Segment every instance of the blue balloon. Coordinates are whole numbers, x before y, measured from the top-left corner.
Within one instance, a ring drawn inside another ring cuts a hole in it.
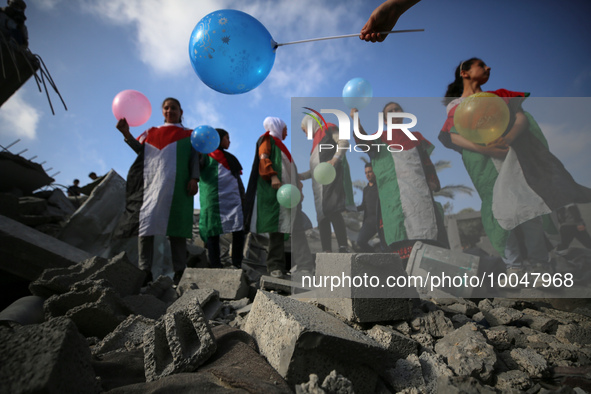
[[[192,32],[189,42],[189,54],[192,66],[200,79],[209,87],[219,92],[227,94],[239,94],[247,92],[259,86],[266,78],[274,65],[276,44],[268,31],[258,20],[246,13],[236,10],[225,9],[212,12],[201,19]]]
[[[191,135],[191,142],[194,148],[199,152],[205,154],[211,153],[217,149],[220,143],[219,135],[216,129],[210,126],[206,125],[201,125],[194,129]]]
[[[365,107],[370,103],[373,96],[373,90],[370,83],[366,80],[362,78],[354,78],[347,82],[347,83],[343,89],[342,95],[346,106],[350,108],[356,108],[360,110]]]

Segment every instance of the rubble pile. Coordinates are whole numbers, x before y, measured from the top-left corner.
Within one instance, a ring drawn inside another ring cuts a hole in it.
[[[13,273],[27,280],[29,293],[0,312],[0,392],[95,393],[215,392],[378,393],[514,393],[591,392],[591,309],[588,299],[553,299],[457,298],[443,293],[438,298],[420,298],[416,292],[375,297],[352,291],[329,295],[292,286],[292,282],[257,273],[256,267],[264,266],[264,250],[254,237],[249,239],[245,269],[210,269],[200,250],[188,259],[197,262],[186,269],[178,285],[165,273],[144,288],[145,273],[136,267],[136,257],[123,249],[108,256],[89,252],[95,247],[83,242],[77,247],[73,231],[66,242],[0,214],[0,247],[5,267],[14,266]],[[387,272],[394,275],[405,275],[402,263],[395,254],[322,253],[316,256],[317,276],[340,270],[354,276],[356,272]],[[74,214],[80,223],[88,223],[80,212],[99,203],[91,196]],[[102,250],[116,251],[121,246],[114,241],[108,249],[103,248],[109,235],[98,238]],[[78,240],[91,238],[86,234]]]
[[[261,289],[249,297],[251,287],[240,269],[188,269],[176,289],[169,277],[162,276],[147,287],[140,288],[144,275],[122,253],[110,259],[93,257],[65,268],[46,269],[30,286],[32,300],[15,314],[12,306],[0,313],[0,351],[1,363],[0,392],[154,392],[163,388],[177,392],[191,392],[196,386],[205,391],[249,388],[256,392],[334,393],[338,392],[429,393],[468,390],[472,392],[550,392],[567,387],[589,390],[591,386],[591,312],[581,300],[579,308],[570,312],[553,308],[550,300],[486,299],[366,299],[360,304],[348,302],[345,315],[328,306],[340,304],[300,294],[296,297]],[[319,260],[363,260],[365,255],[319,254]],[[371,319],[355,310],[367,308],[373,303],[381,307],[372,309]]]

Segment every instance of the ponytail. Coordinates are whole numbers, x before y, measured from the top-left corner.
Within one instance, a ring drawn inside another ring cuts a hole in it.
[[[444,97],[446,97],[442,101],[445,106],[455,98],[461,97],[464,87],[463,83],[463,79],[461,76],[461,71],[466,71],[470,69],[472,65],[475,61],[479,60],[479,58],[474,57],[467,60],[461,62],[457,67],[454,74],[455,78],[453,82],[448,85],[447,90]]]

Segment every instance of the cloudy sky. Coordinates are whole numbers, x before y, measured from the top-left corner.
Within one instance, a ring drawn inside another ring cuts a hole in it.
[[[591,105],[591,52],[589,48],[591,3],[586,0],[561,2],[547,0],[495,1],[446,0],[424,0],[403,15],[396,29],[422,29],[426,32],[391,35],[384,43],[371,44],[352,38],[278,47],[275,63],[267,79],[255,90],[241,95],[225,95],[207,88],[194,73],[188,57],[189,36],[200,19],[217,9],[232,8],[247,12],[259,20],[279,43],[318,37],[358,33],[378,1],[328,0],[271,1],[147,0],[29,0],[26,12],[31,50],[42,57],[67,105],[67,112],[51,87],[49,93],[56,115],[52,115],[46,96],[31,79],[0,108],[0,144],[5,146],[21,138],[11,151],[29,150],[22,155],[44,164],[59,185],[70,185],[75,177],[86,183],[91,170],[103,175],[112,168],[125,178],[135,155],[116,130],[111,105],[116,93],[132,88],[146,94],[152,105],[152,117],[145,125],[131,129],[138,136],[146,127],[163,124],[160,106],[164,97],[175,96],[182,102],[185,126],[192,128],[205,124],[229,130],[232,143],[230,149],[243,164],[245,184],[249,176],[256,138],[263,133],[262,122],[266,116],[278,116],[288,123],[293,152],[301,154],[300,169],[307,169],[306,155],[311,147],[299,129],[302,110],[291,108],[291,97],[340,97],[344,84],[353,77],[363,77],[371,83],[374,96],[371,104],[380,109],[393,97],[409,112],[418,111],[416,97],[437,103],[453,76],[453,70],[463,60],[473,56],[481,57],[493,68],[486,90],[502,88],[531,92],[533,98],[554,98],[535,113],[535,99],[528,108],[541,124],[553,150],[580,183],[591,185],[589,150],[591,143],[586,115]],[[431,115],[420,119],[416,128],[436,145],[432,160],[452,160],[452,168],[444,170],[440,176],[443,184],[470,183],[458,154],[443,147],[436,138],[446,114],[443,105],[434,105]],[[453,201],[455,211],[469,206],[479,210],[479,199],[459,196]],[[353,155],[349,157],[354,179],[363,179],[363,163]],[[370,126],[376,114],[369,107],[360,113]]]

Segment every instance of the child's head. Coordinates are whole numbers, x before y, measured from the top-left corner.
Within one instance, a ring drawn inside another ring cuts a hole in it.
[[[218,149],[220,149],[224,150],[229,148],[230,142],[229,134],[226,130],[219,128],[215,128],[218,133],[220,139],[220,143],[218,147]]]
[[[176,98],[168,97],[163,101],[162,106],[162,112],[166,123],[182,123],[182,115],[183,113],[180,102]]]
[[[279,118],[275,117],[266,117],[263,123],[263,127],[273,136],[282,140],[284,140],[287,136],[287,127],[284,121]]]
[[[364,169],[366,177],[369,182],[374,183],[376,178],[375,177],[375,173],[374,175],[372,164],[370,163],[366,163],[365,165],[365,169]]]
[[[475,62],[480,61],[480,58],[473,57],[459,63],[455,70],[454,77],[454,81],[450,84],[448,86],[445,96],[446,99],[443,100],[444,104],[446,105],[455,98],[459,97],[463,94],[464,85],[463,78],[460,71],[465,71],[469,70]]]
[[[402,108],[399,103],[393,102],[389,102],[384,106],[383,111],[383,112],[385,116],[384,120],[388,118],[386,117],[388,113],[401,112],[405,112]],[[392,121],[393,124],[398,124],[403,123],[403,118],[393,118]]]

